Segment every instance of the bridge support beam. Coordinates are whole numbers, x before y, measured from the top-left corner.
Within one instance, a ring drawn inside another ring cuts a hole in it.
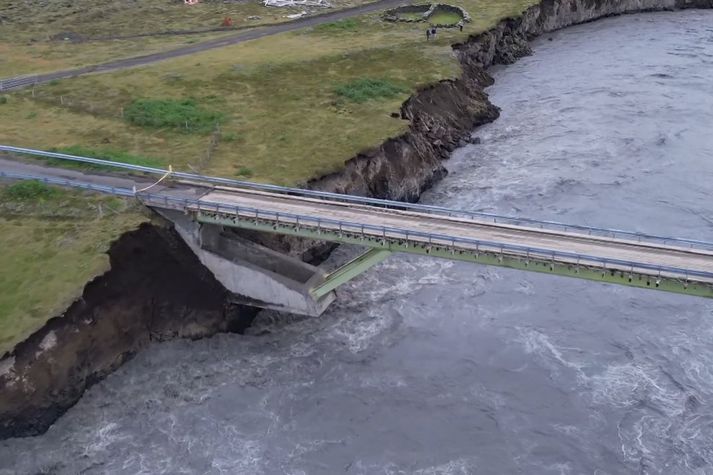
[[[334,271],[325,277],[323,281],[318,285],[312,288],[309,292],[315,299],[319,299],[330,293],[340,286],[379,263],[391,255],[391,251],[384,249],[372,248]]]
[[[238,303],[302,315],[319,316],[335,298],[334,292],[321,292],[317,298],[309,292],[314,286],[325,278],[326,272],[292,257],[267,248],[251,241],[245,240],[223,230],[222,226],[197,222],[181,211],[159,210],[161,215],[172,222],[176,230],[202,263],[225,288],[233,294],[233,300]]]

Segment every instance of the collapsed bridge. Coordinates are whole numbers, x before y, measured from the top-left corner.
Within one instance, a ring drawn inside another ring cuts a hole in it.
[[[86,174],[32,164],[0,160],[0,178],[41,180],[47,183],[136,198],[171,221],[180,235],[201,261],[239,302],[306,315],[319,315],[335,298],[335,289],[395,252],[409,253],[586,279],[604,282],[713,298],[713,243],[701,241],[475,212],[232,180],[8,146],[0,146],[0,151],[33,155],[105,166],[164,177],[156,184],[149,185],[136,177]],[[331,273],[227,232],[230,227],[362,246],[368,249],[365,253]]]

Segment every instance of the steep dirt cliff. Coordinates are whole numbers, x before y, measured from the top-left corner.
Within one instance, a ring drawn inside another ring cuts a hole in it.
[[[528,41],[544,33],[609,16],[637,12],[713,7],[713,0],[543,0],[540,4],[530,7],[519,17],[505,19],[492,29],[453,46],[464,71],[459,79],[442,81],[419,91],[403,104],[401,111],[402,118],[411,121],[410,130],[399,137],[388,140],[376,149],[364,152],[347,161],[342,171],[316,179],[309,184],[314,188],[398,200],[415,201],[423,190],[446,174],[439,159],[448,157],[451,151],[468,138],[475,127],[496,120],[499,111],[489,100],[483,89],[493,83],[485,68],[498,64],[509,64],[531,53]]]
[[[111,271],[86,285],[82,299],[76,302],[61,316],[52,319],[39,331],[17,346],[12,353],[0,361],[0,438],[38,434],[44,431],[81,396],[85,389],[115,369],[151,341],[159,341],[178,337],[198,338],[226,331],[241,331],[251,323],[257,309],[229,304],[227,293],[198,260],[173,230],[146,223],[136,231],[123,235],[109,250]]]
[[[38,434],[47,429],[51,423],[78,399],[86,388],[113,370],[151,341],[179,337],[197,338],[221,331],[238,331],[251,321],[257,309],[230,305],[224,290],[203,267],[171,230],[146,224],[137,231],[124,236],[110,249],[111,271],[87,285],[82,299],[0,360],[0,438]],[[490,30],[453,46],[464,70],[460,79],[443,81],[418,91],[401,108],[401,118],[411,121],[409,131],[347,161],[342,171],[311,181],[310,188],[415,202],[423,191],[447,174],[441,162],[457,147],[465,144],[474,128],[497,119],[498,111],[482,90],[493,81],[484,69],[495,64],[508,64],[530,53],[528,39],[543,33],[610,15],[645,11],[713,7],[713,0],[544,0],[519,17],[506,19]],[[253,234],[248,237],[277,249],[297,255],[308,261],[319,260],[332,247],[328,244]]]

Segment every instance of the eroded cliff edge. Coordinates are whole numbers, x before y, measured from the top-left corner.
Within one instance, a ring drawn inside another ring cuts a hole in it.
[[[111,271],[87,284],[82,298],[0,360],[0,438],[33,435],[43,432],[93,384],[115,369],[151,341],[180,337],[199,338],[223,331],[239,331],[251,322],[258,309],[232,305],[223,289],[171,229],[155,224],[148,224],[121,237],[110,249]],[[349,160],[342,171],[311,181],[310,188],[415,202],[423,191],[447,174],[441,161],[467,140],[475,127],[495,120],[499,112],[482,90],[493,82],[485,70],[493,64],[508,64],[530,53],[528,40],[542,33],[616,14],[650,11],[713,7],[713,0],[545,0],[516,18],[505,19],[492,29],[453,46],[464,71],[459,79],[442,81],[418,91],[401,107],[401,118],[411,121],[409,131]],[[266,236],[251,236],[269,245],[311,261],[318,259],[332,246],[295,239]]]

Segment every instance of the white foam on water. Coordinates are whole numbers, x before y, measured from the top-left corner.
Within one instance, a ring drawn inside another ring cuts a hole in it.
[[[710,366],[706,364],[713,350],[709,343],[694,354],[675,346],[686,341],[689,347],[695,344],[689,334],[667,335],[664,339],[666,346],[674,343],[674,355],[685,353],[686,358],[680,360],[685,373],[700,389],[693,393],[662,370],[659,363],[641,361],[617,362],[598,367],[599,363],[581,354],[580,349],[556,345],[543,331],[519,327],[520,341],[527,353],[535,355],[555,375],[566,369],[574,370],[577,382],[577,390],[590,399],[594,409],[610,418],[615,409],[622,417],[617,426],[621,455],[632,465],[646,467],[643,472],[660,474],[707,473],[702,467],[709,467],[713,460],[713,413],[697,414],[697,407],[702,403],[700,390],[710,391],[713,381],[710,377]],[[578,427],[557,425],[555,428],[571,437],[578,435]],[[676,454],[672,463],[672,452]],[[598,425],[604,419],[599,417]]]
[[[519,335],[519,340],[527,353],[533,354],[538,356],[542,362],[546,364],[551,370],[558,371],[561,367],[572,369],[582,376],[582,369],[586,364],[568,359],[564,353],[565,349],[560,348],[551,342],[549,337],[543,332],[533,328],[525,327],[515,327]],[[575,352],[580,352],[579,348],[566,348]]]
[[[382,334],[393,325],[394,321],[393,317],[382,314],[370,314],[368,317],[359,319],[359,324],[355,326],[355,322],[346,320],[338,323],[333,326],[326,337],[341,341],[351,353],[359,353],[364,351],[370,347],[378,336]]]
[[[478,466],[478,457],[462,457],[445,463],[426,468],[418,469],[412,472],[415,475],[470,475],[474,473],[477,473],[479,468],[484,468]]]
[[[121,442],[129,439],[131,435],[122,432],[118,424],[114,422],[104,422],[106,423],[93,429],[85,439],[87,443],[84,450],[81,455],[82,457],[93,458],[102,457],[106,456],[112,444]]]
[[[14,366],[16,361],[15,356],[9,356],[0,360],[0,377],[7,377],[7,379],[14,375]]]
[[[636,405],[645,400],[656,404],[659,409],[665,411],[667,415],[672,416],[681,414],[681,403],[686,399],[677,388],[665,387],[665,383],[661,381],[656,368],[649,368],[643,367],[636,363],[626,363],[607,366],[603,372],[583,378],[591,389],[593,403],[617,407],[629,407]]]

